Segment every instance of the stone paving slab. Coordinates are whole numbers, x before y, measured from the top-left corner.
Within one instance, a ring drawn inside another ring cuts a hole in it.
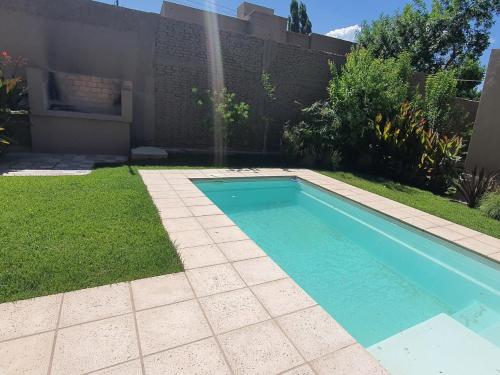
[[[447,240],[468,246],[474,251],[500,261],[500,241],[496,239],[342,183],[308,170],[230,170],[215,170],[147,170],[140,173],[158,209],[166,229],[178,246],[178,250],[186,265],[186,272],[155,277],[0,305],[0,374],[99,374],[103,375],[130,374],[284,374],[292,375],[329,374],[386,374],[386,370],[250,239],[243,235],[240,230],[190,182],[189,178],[284,176],[297,176],[379,211],[393,213],[393,217],[421,229],[445,228],[433,231]]]
[[[114,164],[127,162],[128,158],[124,156],[114,155],[85,155],[63,154],[27,153],[8,153],[0,162],[0,176],[71,176],[86,175],[90,173],[96,164]]]

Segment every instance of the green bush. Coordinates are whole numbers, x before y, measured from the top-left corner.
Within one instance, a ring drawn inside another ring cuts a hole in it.
[[[453,183],[458,174],[458,164],[461,160],[461,154],[463,145],[461,137],[457,136],[452,137],[442,136],[429,126],[421,110],[414,109],[415,105],[405,102],[401,107],[400,112],[393,118],[385,119],[380,113],[372,123],[374,131],[374,137],[371,147],[375,168],[381,173],[390,177],[421,186],[438,193],[444,193]]]
[[[236,129],[246,124],[248,119],[250,106],[245,102],[236,100],[236,94],[231,92],[225,87],[220,90],[208,90],[200,92],[197,88],[192,88],[192,92],[197,106],[204,109],[206,117],[205,122],[213,129],[215,142],[216,163],[221,165],[228,149],[234,138]]]
[[[311,160],[313,164],[320,166],[331,167],[338,167],[341,159],[339,151],[339,143],[340,139],[339,134],[340,124],[339,119],[335,113],[327,102],[316,102],[311,106],[303,109],[301,115],[301,120],[297,123],[286,123],[283,138],[283,145],[287,154],[297,160]]]
[[[495,191],[489,193],[485,195],[481,201],[480,210],[493,219],[500,220],[500,191]]]
[[[371,53],[364,49],[357,49],[348,55],[346,63],[338,72],[333,64],[331,65],[332,77],[328,88],[330,105],[338,116],[342,125],[339,134],[341,138],[339,142],[342,146],[345,156],[355,160],[361,150],[367,150],[367,138],[371,120],[379,113],[391,117],[397,113],[401,105],[408,97],[410,93],[410,87],[409,82],[412,72],[408,55],[404,54],[397,58],[383,59],[375,58]]]

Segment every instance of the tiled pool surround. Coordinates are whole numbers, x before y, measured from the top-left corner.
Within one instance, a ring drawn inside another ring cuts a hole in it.
[[[386,373],[376,360],[311,298],[193,184],[191,178],[214,178],[296,176],[421,229],[468,248],[486,257],[500,262],[500,240],[452,223],[311,171],[273,169],[213,170],[149,170],[140,172],[171,238],[176,244],[185,265],[186,272],[0,305],[0,373],[55,374],[181,374],[202,370],[207,373],[230,374],[379,374]]]

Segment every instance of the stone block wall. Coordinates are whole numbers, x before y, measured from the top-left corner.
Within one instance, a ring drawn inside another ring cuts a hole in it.
[[[56,109],[71,110],[83,112],[113,115],[121,115],[121,82],[120,80],[77,74],[57,72],[49,72],[49,109]]]
[[[272,107],[272,121],[268,143],[270,150],[278,150],[282,129],[286,121],[294,119],[299,112],[302,105],[306,106],[326,95],[326,88],[329,78],[329,68],[328,64],[330,60],[340,64],[345,59],[334,54],[316,50],[305,49],[299,46],[281,43],[234,32],[220,31],[221,61],[224,74],[224,85],[240,99],[250,104],[250,117],[249,126],[239,131],[233,148],[247,150],[261,150],[264,128],[261,111],[264,94],[261,84],[261,75],[264,70],[270,74],[272,83],[276,88],[277,101]],[[158,145],[170,147],[193,148],[209,148],[212,144],[211,128],[202,120],[206,118],[206,111],[194,105],[193,88],[204,90],[211,88],[210,77],[211,60],[208,48],[206,28],[201,25],[169,19],[160,21],[157,37],[155,61],[155,81],[156,125],[155,140]]]
[[[202,90],[210,88],[210,62],[205,21],[209,15],[197,10],[165,3],[162,15],[136,11],[89,0],[1,0],[0,5],[0,21],[1,49],[27,58],[30,66],[47,71],[60,71],[75,74],[75,77],[96,76],[111,79],[98,88],[95,82],[84,79],[77,83],[78,89],[58,78],[62,91],[69,93],[62,102],[73,101],[79,106],[93,107],[114,102],[115,94],[112,82],[116,80],[133,82],[133,99],[134,107],[131,134],[132,145],[152,145],[176,148],[210,148],[213,142],[210,128],[202,120],[206,115],[194,102],[191,90],[196,87]],[[262,150],[263,128],[261,110],[264,97],[260,78],[263,70],[269,72],[276,89],[277,100],[270,115],[273,119],[268,142],[271,151],[279,148],[281,131],[285,122],[294,119],[301,108],[325,96],[329,76],[328,61],[343,62],[343,55],[352,44],[330,38],[313,35],[309,37],[290,35],[284,30],[274,30],[283,23],[282,17],[254,11],[242,18],[218,16],[222,65],[224,70],[224,85],[251,106],[250,127],[240,130],[235,145],[237,149],[258,151]],[[269,31],[255,29],[265,17],[274,17],[273,27]]]

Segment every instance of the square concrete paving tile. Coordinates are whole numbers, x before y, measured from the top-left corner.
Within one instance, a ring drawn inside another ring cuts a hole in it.
[[[246,283],[250,286],[275,280],[285,278],[287,277],[286,273],[268,257],[261,257],[237,262],[232,264]]]
[[[177,191],[178,196],[182,198],[190,198],[201,197],[205,197],[205,194],[198,190],[192,190],[190,191]]]
[[[138,280],[131,282],[135,306],[136,310],[140,310],[183,301],[191,299],[195,297],[190,285],[184,273],[176,273],[178,274],[173,274]]]
[[[156,206],[160,211],[169,209],[170,208],[175,208],[184,207],[185,205],[181,199],[179,198],[164,198],[160,199],[155,199],[154,202]]]
[[[140,360],[135,360],[118,365],[110,367],[105,369],[90,373],[92,375],[141,375],[143,374],[141,365]]]
[[[48,332],[0,343],[0,374],[11,375],[17,374],[30,375],[46,375],[48,372],[50,359],[54,336],[54,332]]]
[[[68,326],[85,322],[114,316],[132,312],[132,307],[129,286],[127,283],[122,283],[81,290],[65,293],[62,308],[60,322],[60,327]]]
[[[248,288],[222,293],[199,299],[202,307],[215,333],[218,334],[270,319],[270,316]]]
[[[473,238],[476,239],[487,244],[496,248],[500,251],[500,239],[499,239],[483,234]]]
[[[199,216],[203,216],[220,215],[224,213],[216,206],[214,205],[207,205],[205,206],[195,206],[189,207],[193,215],[194,216],[198,217]]]
[[[260,301],[270,313],[274,317],[286,314],[309,307],[316,305],[316,303],[307,293],[290,278],[286,278],[255,286],[251,288]]]
[[[55,329],[59,312],[62,294],[50,296],[0,304],[0,341]]]
[[[219,336],[219,341],[236,375],[243,374],[261,375],[275,374],[296,367],[304,362],[301,356],[272,320],[261,323],[236,330]]]
[[[450,225],[442,227],[448,229],[449,229],[458,233],[466,237],[472,237],[481,235],[481,233],[477,231],[471,229],[457,224],[452,224]]]
[[[266,256],[266,253],[256,244],[251,240],[245,240],[241,241],[221,243],[217,245],[226,256],[231,262],[248,259]]]
[[[187,374],[198,375],[222,375],[231,373],[218,346],[213,338],[207,339],[149,356],[144,359],[145,368],[148,375],[183,375]]]
[[[160,211],[160,217],[163,219],[171,219],[187,217],[191,217],[193,216],[191,212],[187,207],[179,207],[175,208],[170,208],[163,210]]]
[[[169,219],[164,219],[163,222],[164,226],[167,230],[170,233],[186,231],[201,230],[202,228],[198,221],[193,217],[189,217],[185,218]]]
[[[458,240],[463,239],[466,237],[464,234],[458,233],[457,232],[446,227],[433,227],[435,228],[430,228],[426,229],[428,232],[445,239],[450,241],[454,241]]]
[[[314,371],[312,369],[309,365],[304,365],[302,366],[301,366],[286,372],[281,375],[315,375]]]
[[[169,237],[174,243],[178,249],[212,244],[214,242],[209,235],[203,230],[196,230],[192,231],[188,231],[169,233]]]
[[[319,375],[329,375],[333,374],[338,375],[389,375],[389,373],[363,348],[358,344],[354,344],[323,357],[311,363],[312,366]]]
[[[492,259],[497,261],[500,262],[500,251],[499,253],[491,254],[490,256]]]
[[[222,227],[207,229],[208,233],[215,243],[221,243],[237,241],[244,240],[248,239],[248,237],[239,227],[235,226],[230,226],[226,227]]]
[[[403,221],[411,225],[421,229],[427,229],[432,228],[437,226],[436,224],[430,221],[425,217],[411,217],[403,219]]]
[[[139,354],[133,315],[131,314],[70,327],[58,331],[52,367],[52,375],[80,374],[100,369],[137,358]]]
[[[143,354],[146,355],[189,343],[213,335],[200,307],[195,300],[191,300],[170,305],[141,311],[137,313],[137,321]]]
[[[186,271],[186,274],[191,283],[196,295],[200,297],[228,291],[236,289],[243,288],[245,284],[236,271],[232,268],[230,264],[219,265],[194,269]]]
[[[462,239],[455,241],[459,244],[467,248],[484,255],[488,255],[493,254],[497,252],[497,248],[496,248],[476,239],[472,238],[464,238],[466,239]]]
[[[200,197],[184,198],[182,199],[185,205],[189,207],[192,206],[196,206],[213,205],[213,203],[210,199],[205,196],[206,197]]]
[[[178,194],[174,191],[167,190],[163,190],[161,191],[154,191],[150,192],[150,194],[154,202],[156,203],[157,200],[162,199],[177,199],[179,198]]]
[[[220,264],[228,262],[224,254],[220,251],[216,245],[206,245],[202,246],[186,248],[182,248],[178,249],[178,252],[186,269],[190,269],[203,267]]]
[[[226,215],[212,215],[208,216],[201,216],[197,218],[202,227],[206,229],[222,227],[230,226],[234,226],[235,225],[233,221],[229,219]]]
[[[306,359],[310,361],[349,345],[355,343],[355,341],[344,328],[343,328],[327,313],[320,307],[320,306],[316,306],[311,308],[277,318],[278,323]]]

